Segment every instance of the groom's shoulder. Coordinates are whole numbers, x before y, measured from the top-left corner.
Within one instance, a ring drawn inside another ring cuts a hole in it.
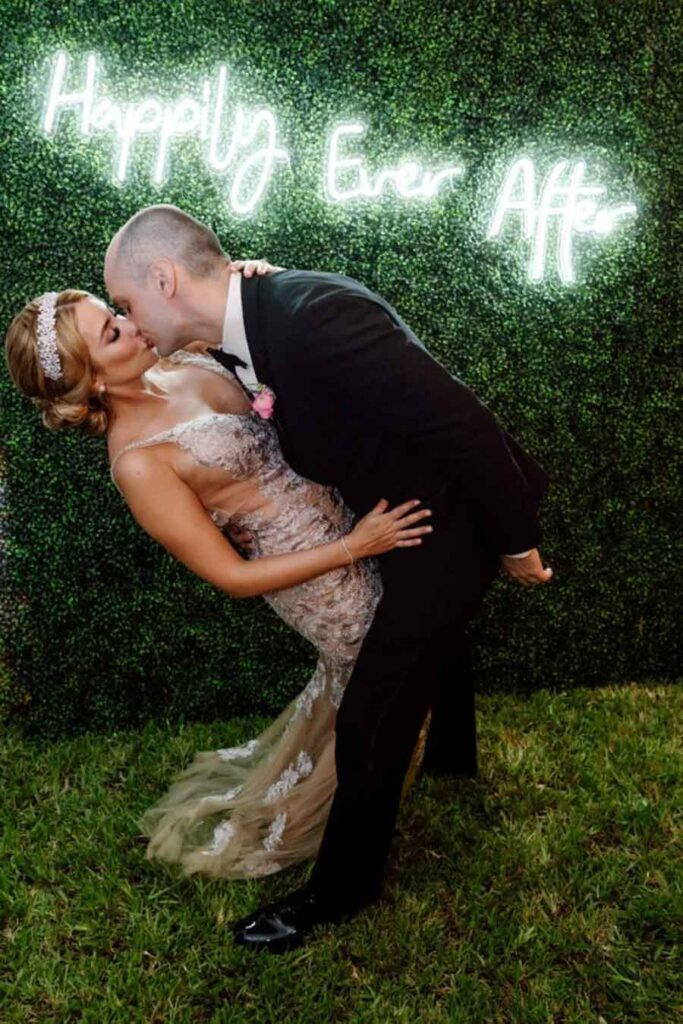
[[[290,269],[266,275],[260,281],[266,285],[264,297],[286,307],[292,315],[307,312],[313,304],[334,299],[348,301],[354,298],[369,299],[376,302],[381,300],[362,283],[347,275],[323,271]]]

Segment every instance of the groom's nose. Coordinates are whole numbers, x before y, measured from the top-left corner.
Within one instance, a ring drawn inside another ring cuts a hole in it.
[[[140,329],[134,320],[130,316],[126,316],[125,318],[129,330],[134,334],[139,334],[141,333]]]

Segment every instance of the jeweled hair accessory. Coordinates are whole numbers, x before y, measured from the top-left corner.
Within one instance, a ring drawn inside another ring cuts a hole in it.
[[[37,319],[37,338],[40,362],[46,377],[56,380],[62,376],[62,369],[57,348],[57,339],[55,327],[56,321],[55,308],[59,292],[51,291],[40,297],[39,304],[39,311]]]

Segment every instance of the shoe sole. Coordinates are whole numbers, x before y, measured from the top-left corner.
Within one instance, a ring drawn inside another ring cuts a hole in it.
[[[302,934],[295,936],[284,937],[271,940],[241,940],[235,936],[235,944],[241,948],[256,952],[266,951],[275,954],[283,953],[296,948],[302,945],[305,940]]]

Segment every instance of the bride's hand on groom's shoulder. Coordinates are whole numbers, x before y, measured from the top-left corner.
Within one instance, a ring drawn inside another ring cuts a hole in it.
[[[262,275],[267,273],[287,269],[285,268],[272,265],[266,260],[262,259],[260,260],[235,260],[230,263],[230,270],[237,272],[242,271],[244,277],[250,277],[255,273]]]
[[[500,560],[503,570],[512,578],[526,587],[534,586],[540,583],[546,583],[552,578],[553,570],[549,566],[544,568],[539,551],[536,547],[523,558],[517,558],[503,554],[499,555]]]

